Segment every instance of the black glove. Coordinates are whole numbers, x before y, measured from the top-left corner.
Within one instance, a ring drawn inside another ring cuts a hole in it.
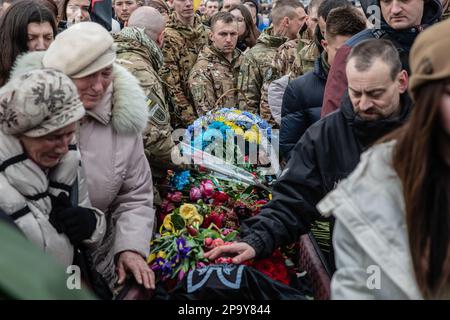
[[[97,219],[93,210],[81,207],[63,207],[66,205],[64,196],[61,195],[56,198],[52,198],[52,204],[55,203],[49,218],[50,223],[54,226],[58,233],[62,233],[66,234],[72,244],[77,246],[82,241],[91,237],[96,228]]]

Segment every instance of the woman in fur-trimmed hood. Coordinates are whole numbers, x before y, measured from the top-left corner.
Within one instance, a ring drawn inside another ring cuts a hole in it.
[[[70,77],[76,85],[87,115],[81,122],[78,137],[78,141],[87,178],[89,193],[92,204],[104,212],[107,220],[107,230],[103,241],[93,254],[95,267],[106,278],[112,290],[118,284],[122,284],[127,273],[132,273],[138,283],[150,288],[154,286],[154,274],[145,262],[149,252],[154,220],[153,198],[151,172],[144,154],[142,134],[147,124],[148,114],[145,95],[134,77],[122,67],[113,63],[116,57],[113,47],[113,39],[109,33],[99,25],[91,22],[82,22],[71,27],[59,34],[47,51],[27,54],[18,59],[13,73],[20,73],[43,65],[48,68],[58,69]]]

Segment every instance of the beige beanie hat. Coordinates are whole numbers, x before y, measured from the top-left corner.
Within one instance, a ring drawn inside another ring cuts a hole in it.
[[[410,54],[410,62],[411,74],[409,86],[409,91],[412,98],[414,99],[415,91],[421,86],[432,81],[450,78],[450,61],[449,57],[450,53],[450,20],[446,20],[428,28],[417,37],[412,47]]]
[[[18,135],[22,134],[29,137],[40,137],[62,128],[81,119],[85,114],[85,110],[82,103],[79,98],[76,86],[70,78],[61,72],[53,69],[37,69],[21,75],[12,79],[0,89],[0,130],[6,134],[11,135]]]
[[[112,64],[115,60],[116,56],[113,44],[113,38],[107,30],[99,24],[94,22],[80,22],[70,27],[58,35],[47,50],[43,59],[43,65],[47,68],[53,68],[59,70],[70,77],[75,79],[84,77],[94,73]]]

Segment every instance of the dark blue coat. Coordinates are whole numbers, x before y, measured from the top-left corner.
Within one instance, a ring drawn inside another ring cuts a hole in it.
[[[280,150],[283,157],[287,158],[289,153],[307,129],[314,123],[320,119],[320,116],[325,86],[327,78],[327,73],[322,66],[321,57],[318,57],[315,62],[314,70],[307,73],[297,78],[289,83],[285,91],[282,102],[280,138]]]

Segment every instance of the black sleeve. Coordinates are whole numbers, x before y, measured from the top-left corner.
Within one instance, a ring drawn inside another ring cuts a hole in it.
[[[317,203],[323,196],[322,180],[317,163],[315,145],[310,133],[311,129],[319,129],[313,126],[304,135],[292,151],[292,155],[283,172],[273,188],[272,199],[262,210],[260,214],[244,221],[241,226],[240,240],[251,245],[255,250],[258,257],[268,257],[276,247],[295,242],[301,234],[309,232],[311,224],[319,215],[315,207]]]

